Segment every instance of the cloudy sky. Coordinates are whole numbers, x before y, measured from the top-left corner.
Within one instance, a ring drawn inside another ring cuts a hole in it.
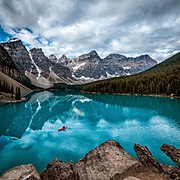
[[[45,0],[0,0],[0,41],[5,41],[12,37],[20,38],[28,48],[37,47],[41,47],[47,56],[53,53],[59,57],[63,54],[65,54],[70,57],[77,56],[81,54],[86,53],[92,50],[96,50],[101,57],[104,57],[111,53],[116,53],[123,54],[127,56],[137,56],[143,54],[148,54],[153,58],[160,61],[180,51],[180,0],[96,0],[53,0],[49,1]]]

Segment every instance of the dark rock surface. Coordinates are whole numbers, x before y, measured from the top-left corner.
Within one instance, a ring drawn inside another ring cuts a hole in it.
[[[76,170],[73,162],[65,163],[64,163],[61,161],[57,159],[54,160],[48,164],[46,168],[42,173],[41,176],[40,174],[42,180],[78,180],[78,172]]]
[[[164,143],[161,147],[161,150],[175,162],[178,166],[179,168],[180,166],[180,149],[175,147],[171,145],[165,144]]]
[[[0,44],[4,47],[11,57],[16,65],[16,67],[20,70],[18,71],[22,72],[24,75],[25,71],[29,71],[30,69],[34,68],[34,66],[31,62],[31,57],[30,59],[29,53],[26,48],[23,44],[21,40],[17,39],[14,39],[10,40],[8,42],[2,43]]]
[[[164,177],[169,180],[169,179],[173,179],[180,180],[180,169],[178,168],[172,167],[174,166],[169,166],[165,164],[161,164],[162,167],[164,172]]]
[[[68,62],[68,58],[64,55],[62,55],[63,56],[58,59],[58,62],[65,66],[67,66]]]
[[[84,159],[79,160],[76,166],[77,172],[78,170],[79,178],[82,180],[88,180],[86,179],[95,180],[100,180],[100,179],[104,180],[109,179],[113,176],[119,172],[121,173],[130,167],[138,162],[136,159],[131,156],[126,152],[124,150],[120,145],[120,144],[114,141],[106,141],[106,142],[102,144],[88,153],[86,155]]]
[[[30,83],[27,78],[21,70],[24,68],[22,67],[20,63],[18,67],[15,62],[12,59],[8,53],[2,45],[0,45],[0,71],[1,71],[10,77],[19,82],[23,84],[25,84]]]
[[[106,73],[103,68],[103,64],[101,63],[101,59],[97,53],[97,52],[93,50],[93,51],[89,52],[91,53],[84,54],[80,56],[79,57],[72,60],[72,71],[76,78],[77,76],[78,78],[84,76],[82,77],[98,79],[102,77],[102,76],[106,76]],[[67,65],[71,67],[71,64],[69,64]]]
[[[135,164],[130,167],[126,170],[121,173],[118,173],[114,175],[114,176],[109,179],[111,180],[163,180],[166,178],[163,175],[152,172],[151,170],[145,167],[142,163],[137,163],[139,164]]]
[[[83,76],[87,78],[92,78],[97,79],[110,77],[134,74],[141,72],[157,64],[157,62],[148,55],[142,55],[138,57],[134,58],[131,57],[129,58],[123,55],[117,54],[111,54],[106,57],[103,59],[100,58],[96,51],[91,51],[91,52],[80,56],[77,58],[72,59],[68,59],[66,62],[67,67],[69,67],[74,75],[78,78]]]
[[[135,144],[134,147],[134,149],[141,163],[147,168],[152,169],[150,170],[156,173],[162,173],[164,172],[163,169],[158,161],[154,158],[149,150],[146,146],[141,146],[137,144]]]
[[[35,168],[32,164],[27,164],[25,165],[17,166],[3,173],[3,174],[0,178],[0,180],[40,180],[40,177]]]
[[[30,51],[32,58],[37,65],[41,70],[42,71],[41,75],[47,78],[49,76],[50,70],[51,68],[58,76],[68,78],[66,77],[71,77],[71,73],[69,68],[61,65],[61,64],[54,62],[48,59],[45,55],[41,48],[34,48],[30,50]]]
[[[49,60],[57,63],[58,59],[54,54],[52,54],[49,56]]]
[[[172,166],[168,166],[164,164],[160,164],[152,155],[148,148],[145,146],[141,146],[137,144],[135,144],[134,147],[136,153],[140,161],[146,169],[150,170],[150,171],[162,176],[163,176],[164,179],[174,179],[179,180],[180,178],[180,169]]]

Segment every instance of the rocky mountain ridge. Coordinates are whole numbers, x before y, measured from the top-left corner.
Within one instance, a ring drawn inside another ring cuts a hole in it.
[[[41,48],[34,48],[29,51],[31,52],[28,52],[27,48],[24,46],[21,40],[15,38],[7,42],[1,43],[1,46],[6,50],[8,54],[12,59],[19,72],[27,79],[28,78],[33,86],[42,88],[46,89],[54,86],[54,83],[68,83],[73,79],[71,75],[70,69],[59,64],[57,64],[49,60],[44,54]]]
[[[78,161],[75,166],[73,162],[65,163],[57,159],[56,159],[49,163],[44,171],[39,175],[33,165],[23,165],[15,167],[3,173],[0,179],[4,180],[15,179],[25,179],[48,180],[52,179],[63,180],[67,179],[70,180],[119,180],[168,180],[173,179],[180,180],[180,169],[172,166],[168,166],[160,163],[154,158],[149,150],[146,146],[141,146],[137,144],[134,145],[134,149],[137,155],[138,160],[128,154],[118,142],[110,140],[103,143],[86,154],[86,156]],[[165,148],[166,154],[173,158],[171,160],[178,158],[178,162],[176,161],[177,165],[179,163],[180,159],[179,153],[180,149],[174,147],[166,144],[161,147]]]
[[[103,60],[94,49],[93,51],[89,52],[91,53],[84,54],[76,58],[72,58],[72,59],[68,58],[64,55],[60,58],[55,57],[57,63],[60,63],[70,68],[72,73],[74,77],[79,78],[92,79],[96,80],[109,78],[111,77],[127,75],[136,74],[150,68],[158,63],[148,55],[142,55],[138,57],[132,58],[134,57],[127,57],[123,55],[117,54],[111,54],[106,57]]]
[[[29,78],[32,84],[38,87],[45,88],[49,88],[54,86],[54,84],[62,83],[69,84],[82,84],[88,82],[112,77],[119,76],[134,74],[141,72],[157,64],[157,62],[147,55],[142,55],[138,57],[134,58],[127,58],[126,56],[118,54],[111,54],[106,57],[102,59],[95,50],[91,51],[90,53],[84,54],[76,58],[68,58],[64,55],[58,59],[54,54],[50,55],[48,59],[45,55],[41,48],[34,48],[29,51],[27,49],[23,44],[21,40],[15,38],[1,44],[8,53],[14,62],[19,71],[25,76]]]

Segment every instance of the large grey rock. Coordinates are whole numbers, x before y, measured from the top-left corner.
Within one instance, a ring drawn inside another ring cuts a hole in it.
[[[116,142],[111,140],[112,141],[107,141],[99,146],[88,153],[86,155],[84,159],[79,160],[77,164],[76,163],[76,168],[78,172],[80,180],[104,180],[109,179],[116,174],[124,171],[131,166],[137,163],[138,163],[138,161],[127,153],[124,150],[120,145],[120,144]]]
[[[170,179],[180,180],[180,169],[172,166],[169,166],[165,164],[161,164],[162,167],[164,172],[164,177],[169,180]]]
[[[177,148],[171,145],[165,144],[164,143],[161,147],[161,150],[175,162],[178,166],[179,168],[180,166],[180,148]]]
[[[74,166],[74,163],[72,162],[68,163],[64,163],[61,161],[57,159],[54,160],[47,165],[46,169],[42,172],[41,177],[42,180],[78,180],[78,174]]]
[[[165,177],[161,174],[152,172],[151,170],[145,167],[142,163],[137,163],[139,164],[135,164],[130,167],[121,173],[118,173],[114,175],[114,176],[109,179],[111,180],[164,180]]]
[[[134,147],[134,149],[140,161],[145,167],[150,169],[152,171],[156,173],[163,173],[164,171],[160,163],[154,158],[149,150],[146,146],[140,146],[139,144],[135,144]]]
[[[25,165],[17,166],[3,173],[3,174],[0,178],[0,180],[40,180],[40,177],[35,168],[32,164],[27,164]]]

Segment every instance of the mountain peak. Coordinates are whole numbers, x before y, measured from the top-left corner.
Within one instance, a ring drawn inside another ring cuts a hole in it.
[[[133,58],[137,61],[144,61],[153,63],[157,64],[157,61],[156,61],[147,54],[143,54],[145,55],[141,55],[135,58]]]
[[[11,40],[10,38],[8,42],[16,42],[21,41],[22,42],[20,39],[16,38],[12,38]]]
[[[40,55],[38,56],[42,55],[40,56],[45,56],[43,50],[42,52],[42,48],[35,48],[35,47],[30,50],[31,55]]]
[[[93,50],[88,54],[95,55],[93,56],[98,55],[96,51],[94,50]]]
[[[64,55],[63,55],[59,58],[59,62],[63,65],[67,65],[68,63],[68,58]]]
[[[35,47],[30,50],[31,52],[40,51],[42,52],[42,48],[37,48]]]
[[[59,59],[67,59],[66,55],[63,54]]]
[[[108,60],[112,60],[110,59],[116,60],[120,60],[128,57],[125,56],[120,54],[109,54],[108,56],[103,59]]]
[[[49,57],[49,60],[57,62],[56,61],[58,60],[56,56],[53,54],[52,53]]]
[[[17,38],[11,38],[13,39],[9,39],[9,40],[5,42],[1,42],[1,43],[5,48],[11,46],[15,47],[24,46],[21,40]]]
[[[92,50],[92,51],[86,54],[84,54],[80,56],[79,57],[80,60],[82,60],[89,59],[87,60],[96,59],[101,59],[98,54],[95,50]]]

